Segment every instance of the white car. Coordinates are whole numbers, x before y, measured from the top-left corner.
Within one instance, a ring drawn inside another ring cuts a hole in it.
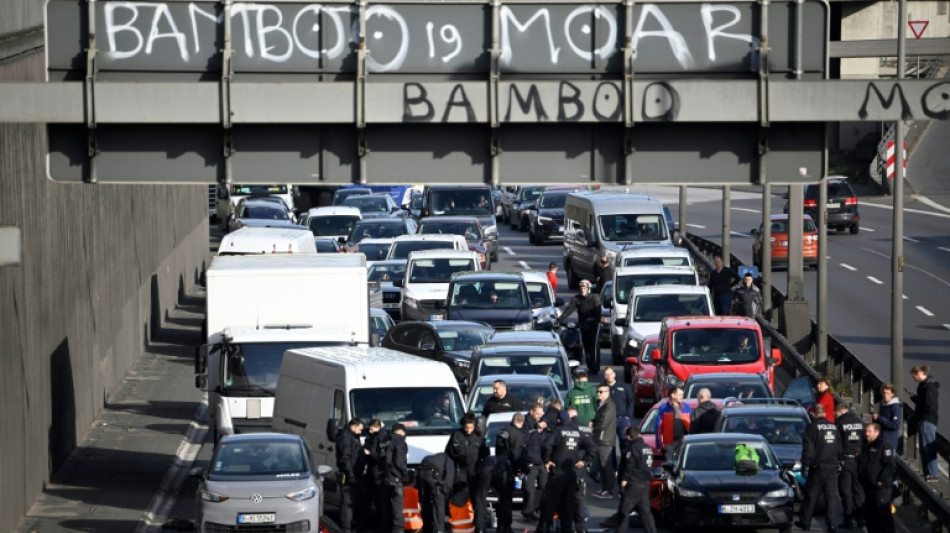
[[[405,276],[401,279],[394,280],[394,286],[402,288],[401,301],[401,320],[434,320],[443,318],[443,312],[439,307],[446,299],[452,274],[459,272],[471,272],[478,271],[480,262],[477,254],[471,251],[443,250],[436,249],[410,252]]]
[[[361,220],[362,216],[358,208],[346,206],[317,207],[309,210],[306,215],[307,225],[315,237],[331,238],[345,241],[349,236],[357,222]]]
[[[642,342],[647,336],[659,334],[663,319],[672,316],[713,316],[713,307],[709,289],[704,286],[670,285],[635,287],[630,296],[626,317],[615,321],[615,325],[625,328],[622,347],[624,356],[636,354]]]
[[[548,279],[546,272],[534,271],[525,271],[521,273],[525,281],[532,306],[532,315],[536,329],[553,329],[557,320],[561,314],[560,307],[565,304],[564,300],[556,297]]]
[[[458,235],[428,234],[416,234],[396,237],[388,254],[386,259],[408,259],[411,252],[424,250],[445,249],[464,251],[469,251],[468,244],[464,236]]]

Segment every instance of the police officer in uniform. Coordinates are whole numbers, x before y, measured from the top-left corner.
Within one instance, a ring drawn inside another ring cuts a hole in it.
[[[390,434],[383,458],[383,467],[384,477],[383,486],[386,496],[383,529],[388,523],[392,533],[403,533],[404,526],[403,509],[403,485],[408,473],[408,449],[405,436],[406,430],[403,424],[395,424]]]
[[[454,461],[456,468],[456,483],[466,483],[475,515],[475,523],[476,533],[483,531],[487,503],[484,499],[479,497],[482,493],[478,489],[478,467],[480,459],[490,454],[484,438],[476,429],[476,418],[474,413],[466,413],[460,421],[461,427],[453,432],[446,446],[445,453]]]
[[[511,423],[496,434],[495,455],[506,457],[512,468],[516,472],[523,469],[523,462],[526,440],[524,427],[525,423],[525,415],[521,413],[515,413],[512,417]]]
[[[445,533],[446,511],[449,494],[455,482],[455,464],[444,452],[427,456],[420,463],[418,479],[421,511],[423,522],[423,533]]]
[[[570,533],[573,522],[575,533],[584,533],[586,529],[583,512],[583,505],[579,505],[577,494],[585,479],[588,465],[596,458],[597,448],[589,433],[582,431],[575,421],[569,421],[553,429],[552,439],[544,446],[542,453],[549,476],[544,493],[537,533],[551,533],[554,513],[558,511],[561,533]]]
[[[836,409],[836,416],[835,423],[838,428],[842,444],[842,455],[841,468],[839,474],[839,490],[842,502],[844,520],[840,527],[848,529],[858,528],[858,512],[864,505],[864,493],[858,479],[858,457],[862,448],[865,432],[864,424],[860,418],[845,405],[841,404]]]
[[[865,494],[864,511],[868,533],[893,533],[895,529],[890,504],[892,497],[892,486],[895,472],[894,461],[894,453],[887,441],[880,437],[880,426],[876,423],[870,423],[865,429],[866,442],[858,459],[859,478]]]
[[[354,529],[353,514],[355,497],[358,491],[356,469],[357,461],[361,454],[361,445],[359,437],[363,429],[363,424],[361,420],[353,417],[345,427],[339,431],[336,440],[336,459],[338,471],[341,503],[340,511],[341,525],[343,533],[352,533]]]
[[[824,406],[817,404],[814,408],[814,418],[806,429],[803,441],[802,466],[808,473],[805,490],[804,501],[802,505],[800,519],[795,525],[808,532],[819,495],[823,489],[827,500],[826,519],[828,531],[832,533],[837,532],[836,521],[838,509],[838,466],[841,454],[841,442],[837,426],[826,419]]]
[[[553,435],[547,423],[543,418],[544,406],[539,403],[532,406],[525,420],[525,437],[524,466],[525,476],[522,486],[524,493],[524,501],[522,512],[524,519],[530,521],[535,521],[539,518],[537,513],[540,508],[541,495],[547,483],[548,473],[544,465],[542,450],[546,442]]]
[[[652,477],[653,454],[651,448],[644,441],[637,429],[633,427],[628,427],[625,432],[628,444],[621,460],[620,472],[621,498],[619,510],[620,520],[615,533],[627,533],[630,512],[636,508],[641,520],[646,533],[656,533],[657,529],[652,514],[649,493],[650,484]]]
[[[487,517],[486,506],[488,491],[493,488],[498,496],[498,504],[496,533],[510,533],[512,522],[512,505],[514,485],[514,473],[507,457],[503,455],[496,455],[483,457],[479,462],[478,469],[478,477],[475,489],[476,494],[473,498],[473,503],[478,502],[481,507],[481,511],[476,506],[476,530],[484,531],[487,527]]]
[[[363,445],[366,464],[365,483],[365,493],[372,503],[373,512],[366,519],[362,526],[369,529],[390,529],[387,521],[386,508],[388,504],[388,492],[385,486],[385,471],[384,460],[390,441],[390,432],[384,428],[384,423],[378,419],[371,419],[368,428],[368,435]],[[361,518],[364,513],[360,513]]]

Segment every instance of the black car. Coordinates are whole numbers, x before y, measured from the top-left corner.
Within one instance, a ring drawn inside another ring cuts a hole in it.
[[[330,238],[321,238],[317,237],[314,240],[317,253],[339,253],[343,251],[342,246],[336,239]]]
[[[511,201],[511,205],[506,207],[506,217],[512,229],[517,229],[521,231],[526,231],[529,226],[529,211],[534,209],[536,200],[544,189],[544,186],[521,186]]]
[[[403,218],[382,218],[366,219],[364,218],[356,223],[347,239],[347,245],[351,247],[359,243],[362,239],[369,238],[394,238],[403,235],[415,234],[417,227],[415,221],[411,219]]]
[[[851,234],[858,234],[860,226],[860,218],[858,197],[848,182],[844,179],[829,178],[827,182],[827,202],[826,206],[827,226],[838,231],[849,230]],[[804,214],[808,215],[817,223],[819,214],[819,200],[820,188],[816,185],[807,185],[804,191]],[[788,202],[786,202],[783,212],[787,214],[789,209]],[[787,200],[789,195],[785,194],[782,196]]]
[[[525,281],[520,274],[476,272],[454,274],[451,280],[446,301],[438,304],[446,310],[446,319],[461,320],[473,320],[487,323],[496,329],[509,330],[529,330],[534,328],[531,305]]]
[[[768,442],[758,434],[715,434],[686,435],[675,452],[673,461],[662,464],[666,477],[660,496],[661,517],[671,522],[674,529],[702,527],[715,528],[721,531],[732,527],[753,528],[775,528],[785,533],[792,531],[795,480],[791,473],[792,463],[780,463]],[[737,447],[740,443],[752,448],[758,457],[758,469],[753,472],[741,472],[736,469]]]
[[[477,347],[472,351],[471,368],[468,383],[475,384],[482,375],[499,374],[529,374],[549,376],[555,383],[562,396],[566,397],[567,393],[573,386],[567,354],[562,346],[549,344],[493,344]]]
[[[342,202],[341,206],[351,206],[359,209],[363,220],[377,218],[385,218],[402,217],[406,216],[406,212],[400,208],[389,194],[371,194],[369,195],[353,195],[348,197]]]
[[[529,212],[530,223],[529,228],[529,242],[536,245],[541,245],[551,239],[564,239],[564,207],[567,196],[575,189],[544,190],[536,201],[536,209]]]
[[[714,372],[701,374],[692,374],[686,381],[684,387],[684,398],[696,398],[699,390],[703,388],[709,389],[711,393],[711,398],[722,399],[730,398],[743,399],[764,399],[773,398],[773,393],[765,376],[760,374],[731,372]]]
[[[494,331],[492,327],[482,323],[467,321],[445,320],[447,321],[411,321],[403,322],[391,327],[381,342],[381,346],[411,354],[443,362],[449,365],[460,384],[467,381],[470,371],[470,365],[473,349],[477,346],[483,345]]]
[[[354,187],[349,188],[341,188],[334,192],[334,194],[331,205],[343,205],[343,201],[350,196],[363,195],[368,195],[374,193],[370,188]]]

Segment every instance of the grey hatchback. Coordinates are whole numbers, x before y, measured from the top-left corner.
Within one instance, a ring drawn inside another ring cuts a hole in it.
[[[204,532],[258,530],[261,526],[305,533],[319,532],[322,500],[322,478],[332,470],[329,466],[320,466],[315,473],[309,462],[309,453],[305,442],[297,435],[270,433],[228,435],[220,440],[196,493],[197,531]]]

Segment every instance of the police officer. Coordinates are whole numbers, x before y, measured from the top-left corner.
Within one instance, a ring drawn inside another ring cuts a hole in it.
[[[356,467],[362,448],[359,437],[363,429],[363,424],[361,420],[353,417],[345,427],[339,431],[335,442],[336,448],[336,459],[338,471],[341,503],[340,512],[341,525],[343,533],[352,533],[354,526],[353,519],[354,499],[358,490],[357,483]]]
[[[545,488],[540,517],[536,533],[551,533],[554,513],[558,511],[561,533],[570,533],[573,522],[575,533],[583,533],[587,530],[584,521],[582,501],[578,502],[577,493],[585,478],[587,467],[596,456],[596,445],[590,435],[582,431],[574,421],[569,421],[554,429],[552,437],[542,450],[545,467],[549,474],[548,482]]]
[[[647,533],[656,533],[656,528],[652,514],[649,493],[650,484],[652,477],[653,454],[651,448],[645,442],[636,428],[628,427],[625,432],[625,436],[629,444],[622,457],[620,471],[621,498],[619,512],[620,520],[615,533],[626,533],[631,511],[636,509],[642,521],[643,527]]]
[[[514,414],[510,424],[497,433],[495,444],[495,457],[508,466],[498,464],[489,473],[485,473],[485,466],[480,467],[479,477],[482,482],[488,480],[498,493],[499,497],[498,526],[497,530],[501,532],[511,529],[512,500],[517,477],[519,472],[524,470],[524,456],[526,441],[524,429],[525,415],[519,412]]]
[[[390,433],[383,457],[383,463],[384,478],[383,483],[387,496],[383,524],[383,528],[389,523],[392,533],[403,533],[404,526],[403,509],[403,485],[408,473],[408,449],[405,437],[407,431],[403,425],[396,423]]]
[[[522,513],[525,520],[535,521],[539,518],[537,513],[540,508],[541,494],[547,483],[548,475],[542,455],[543,448],[552,433],[543,417],[546,408],[540,403],[532,405],[525,420],[525,435],[524,466],[525,476],[522,486],[524,493]]]
[[[858,528],[858,512],[864,505],[864,494],[858,479],[858,457],[862,448],[865,432],[864,424],[860,418],[845,405],[841,404],[836,409],[836,416],[835,423],[838,428],[842,445],[842,453],[841,468],[839,474],[839,490],[842,502],[844,520],[840,527],[847,529]]]
[[[806,429],[803,441],[802,466],[808,473],[800,519],[796,526],[808,531],[819,495],[823,489],[827,500],[826,521],[829,533],[837,531],[836,522],[838,502],[837,480],[838,476],[838,465],[841,454],[841,442],[837,426],[826,419],[824,406],[817,404],[814,408],[812,421]]]
[[[386,521],[386,509],[389,499],[385,484],[385,469],[384,465],[385,455],[390,443],[390,432],[384,429],[384,423],[378,419],[371,419],[368,428],[368,435],[363,446],[364,458],[366,462],[365,471],[365,489],[363,493],[372,506],[373,511],[363,518],[363,528],[375,530],[383,528],[389,530],[389,525]],[[360,513],[358,518],[363,517],[365,513]]]
[[[421,461],[418,475],[421,512],[423,521],[423,533],[445,533],[446,514],[447,500],[455,481],[455,464],[444,452],[427,456]]]
[[[894,453],[887,441],[880,437],[880,426],[876,423],[869,423],[865,429],[866,441],[858,458],[859,478],[865,494],[864,511],[868,533],[891,533],[895,531],[890,505],[892,494],[892,487],[895,469],[893,457]]]
[[[514,473],[507,457],[503,455],[485,456],[479,461],[478,470],[478,478],[475,490],[476,494],[473,498],[473,503],[477,502],[482,507],[480,511],[476,505],[476,530],[485,531],[487,518],[486,506],[488,491],[493,488],[496,492],[498,497],[498,504],[496,533],[510,533],[512,522],[512,505],[514,485]]]
[[[502,456],[506,458],[515,472],[523,469],[523,463],[526,440],[524,427],[525,423],[525,415],[521,413],[515,413],[512,417],[510,424],[499,431],[496,436],[495,445],[495,455]]]
[[[489,455],[489,451],[482,436],[476,430],[476,418],[474,413],[466,413],[460,421],[461,427],[453,432],[446,446],[445,452],[455,463],[456,470],[455,483],[467,483],[475,514],[475,526],[477,532],[482,530],[486,510],[487,502],[478,498],[478,464],[481,458]]]

